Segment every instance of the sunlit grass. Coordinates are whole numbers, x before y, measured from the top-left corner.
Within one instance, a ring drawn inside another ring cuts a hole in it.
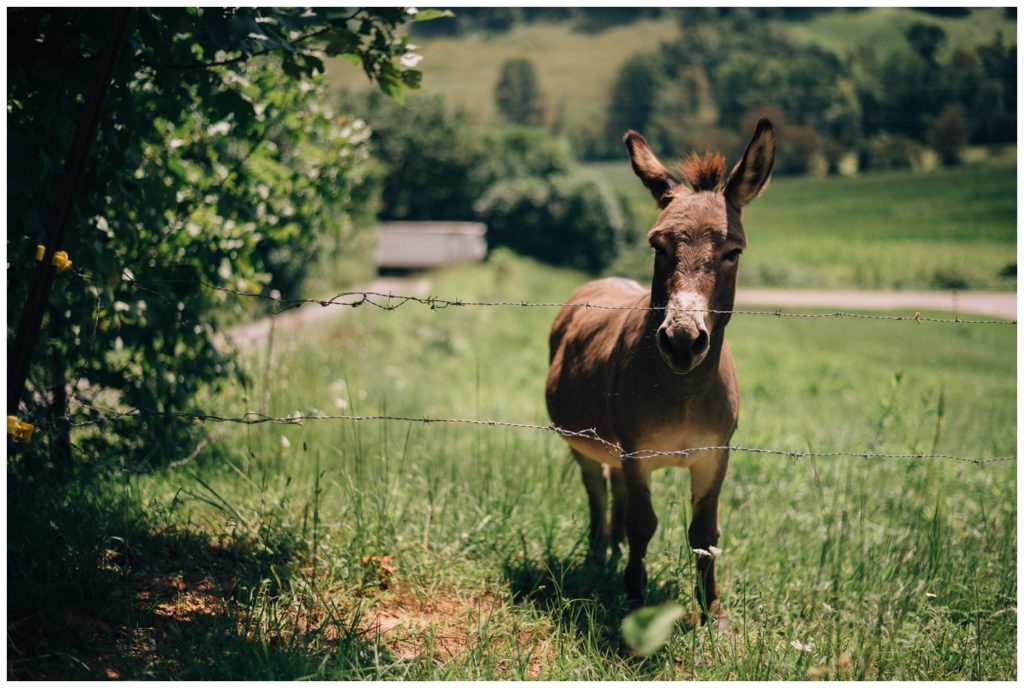
[[[867,173],[855,178],[830,177],[826,179],[782,177],[773,179],[767,191],[744,211],[748,242],[740,279],[741,286],[815,288],[914,289],[1016,289],[1016,168],[1014,164],[988,163],[922,173],[896,171]],[[626,196],[638,227],[646,231],[657,218],[657,209],[647,193],[624,161],[591,166]],[[651,250],[643,243],[627,249],[610,271],[646,280]]]
[[[597,571],[584,567],[585,498],[576,470],[559,438],[537,431],[413,423],[325,421],[231,428],[192,463],[127,481],[132,526],[106,525],[145,555],[158,532],[191,533],[192,542],[224,542],[242,563],[209,573],[227,588],[219,626],[179,621],[185,636],[170,635],[142,666],[127,653],[109,659],[123,676],[176,676],[185,646],[196,658],[182,675],[207,678],[622,679],[803,679],[815,672],[835,677],[891,679],[1012,678],[1016,672],[1016,464],[846,458],[797,459],[736,452],[723,493],[721,586],[734,623],[731,635],[678,629],[666,647],[645,660],[630,657],[617,631],[624,611],[620,559]],[[738,445],[824,452],[840,449],[992,456],[1015,453],[1015,328],[838,320],[797,321],[737,316],[729,327],[743,391]],[[544,309],[428,308],[410,305],[398,311],[346,310],[321,330],[294,337],[279,331],[266,397],[261,386],[262,351],[251,353],[252,384],[210,404],[228,415],[263,406],[268,413],[348,413],[483,418],[542,423],[547,328],[555,313]],[[693,561],[687,541],[688,477],[685,471],[667,470],[654,477],[654,502],[661,523],[650,548],[650,598],[691,604]],[[435,293],[483,299],[514,294],[536,300],[561,300],[584,278],[502,254],[494,264],[463,267],[435,276]],[[159,636],[160,620],[134,612],[127,622]],[[231,661],[205,660],[223,650]]]

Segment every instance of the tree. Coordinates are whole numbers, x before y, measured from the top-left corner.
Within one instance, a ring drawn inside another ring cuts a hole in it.
[[[640,53],[631,57],[620,67],[610,92],[606,118],[606,132],[609,139],[619,141],[627,130],[632,129],[643,132],[647,129],[652,119],[659,91],[663,85],[663,78],[660,58],[656,54]]]
[[[204,284],[260,291],[298,283],[318,236],[349,234],[367,152],[367,127],[323,106],[318,78],[325,56],[344,55],[359,63],[369,78],[394,97],[419,84],[419,71],[402,67],[410,51],[395,30],[414,17],[402,9],[280,9],[164,8],[138,10],[117,66],[72,221],[68,251],[77,270],[62,276],[50,299],[47,322],[32,369],[23,411],[48,430],[9,463],[13,470],[37,465],[49,442],[53,462],[66,469],[69,457],[58,450],[69,439],[69,420],[88,420],[97,404],[165,412],[198,411],[198,392],[240,372],[211,343],[217,326],[238,309],[235,301]],[[13,9],[8,12],[8,165],[15,171],[8,184],[8,324],[17,323],[35,247],[76,122],[82,90],[105,35],[107,11],[85,9]],[[190,423],[144,414],[130,420],[132,432],[78,431],[74,438],[83,462],[94,462],[118,452],[139,465],[164,461],[191,434]],[[63,396],[69,389],[81,405],[67,406]]]
[[[495,102],[498,110],[506,121],[514,124],[529,125],[542,125],[544,121],[544,110],[543,97],[532,61],[526,58],[515,58],[506,61],[502,67],[498,83],[495,88]]]
[[[926,62],[932,65],[936,64],[935,55],[946,39],[946,32],[937,25],[919,22],[909,25],[904,34],[908,42],[917,54]]]

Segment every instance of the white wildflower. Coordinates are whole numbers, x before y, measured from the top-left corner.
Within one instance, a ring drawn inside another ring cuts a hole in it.
[[[692,550],[695,555],[701,556],[710,558],[713,557],[712,553],[707,550],[699,548],[693,548]]]
[[[806,644],[794,639],[791,643],[791,646],[797,650],[803,652],[812,652],[814,648],[814,640],[809,640]]]
[[[713,545],[708,547],[708,549],[710,552],[712,556],[717,557],[721,555],[722,551],[721,549]]]
[[[407,52],[400,57],[399,61],[402,67],[409,68],[414,68],[423,60],[423,56],[414,52]]]
[[[290,448],[291,444],[287,437],[283,435],[280,437],[282,447],[286,449]]]

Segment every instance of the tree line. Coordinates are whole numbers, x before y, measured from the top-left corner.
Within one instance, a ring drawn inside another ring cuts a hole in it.
[[[903,44],[885,50],[867,44],[842,57],[815,45],[801,45],[790,38],[782,24],[765,20],[781,16],[792,19],[791,9],[678,9],[679,37],[648,51],[635,54],[623,63],[609,88],[604,122],[584,130],[567,133],[584,159],[618,158],[621,134],[628,129],[639,129],[660,150],[684,152],[710,143],[735,155],[742,144],[738,132],[762,115],[771,117],[780,131],[779,173],[837,172],[845,163],[858,170],[913,166],[928,147],[934,150],[944,164],[956,164],[969,144],[1003,144],[1016,142],[1016,47],[998,32],[988,43],[974,48],[953,45],[941,26],[925,21],[911,23],[903,33]],[[530,60],[521,58],[506,63],[496,92],[498,109],[509,122],[543,123],[543,95]]]

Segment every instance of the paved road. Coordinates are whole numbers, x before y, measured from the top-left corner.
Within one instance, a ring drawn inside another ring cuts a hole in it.
[[[834,308],[838,310],[941,310],[964,314],[980,314],[1015,320],[1017,311],[1017,296],[1015,292],[887,291],[841,291],[746,289],[740,288],[737,293],[737,307],[821,308]]]
[[[910,315],[919,310],[941,310],[964,314],[980,314],[1016,320],[1017,297],[1015,292],[877,291],[847,291],[740,289],[737,294],[736,308],[824,308],[848,311],[879,310],[896,311],[905,310]],[[317,327],[326,319],[333,317],[350,310],[341,306],[321,307],[314,304],[308,304],[298,309],[287,311],[275,316],[274,328],[293,336],[304,328]],[[414,278],[386,277],[352,288],[353,292],[375,292],[400,295],[426,296],[432,284],[427,278]],[[271,317],[231,328],[217,343],[223,343],[228,339],[243,349],[266,342],[271,330]]]

